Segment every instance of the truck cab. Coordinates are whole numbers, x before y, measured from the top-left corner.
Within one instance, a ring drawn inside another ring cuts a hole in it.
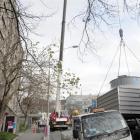
[[[72,125],[73,133],[73,137],[74,139],[83,140],[132,140],[132,137],[128,126],[121,114],[117,111],[105,111],[101,112],[91,113],[75,116],[74,115]]]
[[[58,112],[55,112],[55,111],[50,114],[50,121],[49,122],[50,126],[50,130],[53,131],[58,129],[62,130],[60,129],[64,130],[68,129],[68,128],[70,125],[70,121],[69,116],[67,112],[68,111],[62,110],[61,111],[59,116]]]

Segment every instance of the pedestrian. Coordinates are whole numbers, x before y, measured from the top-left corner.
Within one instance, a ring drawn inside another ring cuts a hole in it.
[[[16,131],[16,122],[14,120],[13,125],[13,132],[15,135]]]
[[[35,121],[32,125],[32,133],[36,133],[36,124]]]

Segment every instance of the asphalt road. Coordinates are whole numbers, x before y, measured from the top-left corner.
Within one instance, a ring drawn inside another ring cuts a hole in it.
[[[43,134],[41,133],[36,133],[26,132],[26,133],[19,135],[20,136],[16,139],[19,140],[43,140]]]
[[[21,133],[17,139],[17,140],[47,140],[46,136],[45,139],[44,139],[44,135],[43,131],[42,131],[38,133],[32,133],[32,131],[30,130],[26,131],[25,133]],[[50,132],[50,140],[72,140],[72,133],[71,129],[67,129],[69,130],[59,131]]]
[[[72,140],[72,131],[70,130],[66,130],[64,131],[55,131],[50,133],[50,140]]]

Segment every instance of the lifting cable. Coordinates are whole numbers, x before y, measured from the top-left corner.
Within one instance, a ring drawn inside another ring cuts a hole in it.
[[[122,46],[124,48],[125,58],[128,70],[129,73],[129,69],[128,65],[126,52],[125,47],[125,43],[123,39],[123,31],[120,27],[119,31],[119,35],[121,40],[120,39],[120,44],[118,46],[112,59],[111,64],[110,64],[107,72],[104,79],[102,84],[97,95],[97,99],[100,95],[101,91],[105,84],[105,82],[107,78],[113,64],[118,53],[119,51],[119,62],[118,75],[119,77],[121,62],[121,56]]]
[[[120,47],[119,60],[118,73],[118,77],[120,74],[121,64],[122,50],[122,46],[123,48],[123,49],[125,57],[125,61],[128,72],[128,75],[130,75],[130,73],[128,63],[126,52],[126,51],[125,47],[126,49],[125,43],[123,37],[123,30],[121,26],[121,22],[120,9],[119,0],[117,0],[118,14],[118,16],[119,20],[118,18],[119,22],[120,30],[119,28],[120,42]]]
[[[119,60],[118,73],[118,77],[120,75],[120,71],[121,63],[121,49],[123,41],[123,30],[120,28],[119,32],[121,40],[120,42],[119,53]]]
[[[119,50],[119,46],[120,47],[119,45],[116,50],[110,65],[109,66],[108,70],[106,74],[103,82],[101,86],[97,95],[97,99],[98,98],[104,85],[110,71],[116,57]]]
[[[123,32],[122,28],[119,29],[120,41],[120,48],[119,61],[118,72],[118,76],[120,76],[121,60],[122,53],[121,55],[122,51],[121,53],[122,49],[122,46],[123,48],[125,59],[126,66],[128,71],[128,75],[130,75],[129,67],[127,58],[126,49],[125,50],[126,46],[123,38]]]
[[[123,50],[124,48],[125,60],[128,72],[129,77],[130,76],[130,72],[128,63],[126,51],[126,47],[124,43]]]
[[[112,60],[107,72],[104,79],[102,84],[101,85],[101,86],[97,95],[97,99],[100,95],[101,91],[105,84],[105,82],[107,78],[112,66],[117,55],[119,50],[120,50],[119,58],[119,62],[118,75],[119,75],[120,68],[121,54],[121,45],[123,42],[123,30],[121,28],[120,12],[119,3],[119,1],[117,0],[118,11],[119,23],[120,28],[119,32],[120,36],[121,39],[120,44],[117,48]]]
[[[123,43],[124,45],[123,36],[123,31],[120,27],[119,31],[120,39],[121,39],[120,42],[120,47],[119,56],[119,60],[118,73],[118,77],[120,74],[121,63],[121,59],[122,47]]]
[[[112,66],[116,56],[119,50],[119,59],[118,74],[119,77],[120,73],[121,63],[122,51],[122,46],[123,48],[123,49],[125,57],[125,62],[127,67],[128,73],[129,76],[130,74],[128,63],[126,52],[126,47],[129,49],[129,50],[138,61],[140,62],[140,60],[138,58],[130,48],[127,47],[129,46],[126,46],[126,45],[123,38],[123,29],[121,27],[121,22],[120,11],[119,0],[117,0],[118,11],[119,23],[120,29],[119,30],[120,42],[119,46],[118,46],[114,56],[111,62],[111,65],[110,65],[108,70],[105,76],[105,78],[101,86],[97,95],[97,99],[98,98],[104,85],[105,85],[105,82]]]
[[[140,60],[134,52],[125,44],[127,48],[137,61],[140,62]]]
[[[125,42],[124,43],[123,36],[123,31],[120,27],[119,33],[121,41],[120,39],[120,51],[119,62],[118,75],[118,77],[120,72],[121,58],[121,50],[123,46],[125,58],[125,62],[127,67],[128,73],[129,76],[130,74],[130,72],[127,58],[126,49],[127,47],[128,50],[139,63],[140,61],[139,57],[137,57],[137,56],[134,52],[133,50],[132,52],[132,48],[131,50]]]

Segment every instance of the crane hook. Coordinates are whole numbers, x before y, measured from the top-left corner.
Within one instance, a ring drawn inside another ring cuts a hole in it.
[[[122,41],[123,39],[123,31],[120,27],[119,32],[119,34]]]

